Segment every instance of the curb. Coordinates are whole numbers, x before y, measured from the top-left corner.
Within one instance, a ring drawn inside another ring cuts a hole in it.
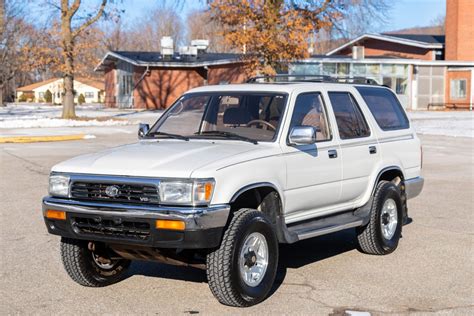
[[[46,136],[22,136],[4,137],[0,137],[0,143],[24,143],[45,142],[65,141],[76,140],[80,140],[90,138],[89,135],[79,134],[74,135],[68,135]]]

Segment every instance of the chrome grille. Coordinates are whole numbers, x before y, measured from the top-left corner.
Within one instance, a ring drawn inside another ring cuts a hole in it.
[[[75,199],[84,200],[107,201],[111,202],[134,203],[155,204],[159,203],[159,194],[156,186],[150,184],[108,183],[86,182],[78,181],[71,184],[71,197]],[[115,194],[111,195],[109,191],[114,191]]]

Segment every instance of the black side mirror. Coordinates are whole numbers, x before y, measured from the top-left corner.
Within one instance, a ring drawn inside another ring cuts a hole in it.
[[[139,125],[138,134],[138,138],[141,139],[145,137],[149,130],[150,129],[149,124],[140,123]]]

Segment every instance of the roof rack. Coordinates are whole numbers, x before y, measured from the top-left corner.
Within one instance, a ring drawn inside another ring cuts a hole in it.
[[[278,74],[276,75],[267,75],[257,76],[249,78],[246,82],[249,83],[276,83],[299,82],[310,82],[333,83],[349,83],[360,84],[379,85],[375,79],[358,76],[339,76],[317,75],[309,75],[287,74]]]

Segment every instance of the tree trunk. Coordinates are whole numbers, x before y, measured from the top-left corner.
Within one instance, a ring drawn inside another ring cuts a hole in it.
[[[65,74],[64,79],[64,86],[63,107],[62,118],[67,119],[72,119],[76,117],[75,111],[74,98],[74,89],[73,82],[74,78],[72,74]]]
[[[1,84],[0,87],[0,106],[6,106],[5,102],[4,104],[3,93],[3,84]]]
[[[62,118],[67,119],[72,119],[76,117],[75,111],[74,98],[74,58],[73,54],[74,50],[74,40],[71,33],[70,21],[63,21],[62,29],[63,37],[63,54],[65,62],[65,68],[63,81],[64,81],[63,111]]]

